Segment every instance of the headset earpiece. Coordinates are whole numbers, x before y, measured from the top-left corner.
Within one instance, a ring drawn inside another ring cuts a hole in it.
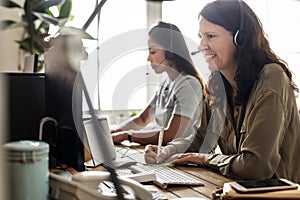
[[[165,58],[170,61],[174,59],[174,53],[173,53],[169,51],[165,51]]]
[[[239,30],[237,30],[235,34],[233,40],[234,38],[234,43],[237,47],[241,46],[243,39],[243,31]]]
[[[242,42],[243,42],[244,20],[244,8],[242,4],[242,1],[240,0],[238,0],[240,8],[240,24],[239,28],[234,35],[233,40],[234,44],[238,47],[241,46]]]

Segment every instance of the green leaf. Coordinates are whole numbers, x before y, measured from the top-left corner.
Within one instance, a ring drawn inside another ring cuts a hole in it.
[[[61,18],[63,19],[59,19],[59,24],[58,25],[59,27],[63,27],[69,20],[68,18]]]
[[[43,12],[53,17],[55,17],[53,13],[49,10],[51,9],[45,9],[45,12]]]
[[[40,24],[37,26],[36,30],[35,35],[42,35],[46,33],[48,34],[50,26],[49,25],[49,24],[43,21],[40,21]]]
[[[58,18],[68,18],[70,15],[72,8],[72,0],[65,0],[65,1],[62,6],[59,7],[59,14]]]
[[[56,26],[59,25],[59,19],[58,19],[55,17],[53,17],[49,15],[44,13],[34,12],[32,13],[40,19],[40,20],[44,21],[49,24],[52,24]]]
[[[33,5],[33,10],[38,12],[42,12],[44,13],[46,9],[51,7],[54,6],[58,6],[61,2],[62,4],[63,0],[51,0],[45,1],[40,0],[39,2]]]
[[[36,38],[33,38],[34,43],[33,44],[35,52],[40,54],[44,52],[44,50],[48,47],[47,42],[46,42],[42,39],[38,37],[34,37]]]
[[[42,21],[48,24],[53,24],[53,25],[61,27],[65,25],[68,20],[68,18],[62,18],[60,19],[49,15],[44,13],[33,12],[34,15],[36,16]]]
[[[18,4],[12,1],[0,1],[0,5],[4,7],[11,8],[21,8],[23,7]]]
[[[16,43],[17,43],[21,46],[19,47],[25,51],[29,52],[30,53],[34,53],[32,52],[31,51],[30,45],[31,47],[30,42],[30,41],[27,37],[27,39],[25,39],[21,41],[16,41]]]

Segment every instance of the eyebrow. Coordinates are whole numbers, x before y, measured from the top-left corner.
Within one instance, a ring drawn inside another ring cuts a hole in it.
[[[208,31],[206,32],[203,34],[202,35],[199,31],[198,35],[200,38],[204,35],[218,35],[223,34],[223,33],[211,31]]]

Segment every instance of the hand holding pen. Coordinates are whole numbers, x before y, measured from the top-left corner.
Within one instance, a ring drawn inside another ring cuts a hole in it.
[[[166,160],[166,159],[169,155],[168,154],[162,146],[161,148],[159,156],[158,153],[158,146],[156,145],[147,145],[145,148],[145,152],[144,156],[146,163],[150,164],[154,164],[161,163]]]
[[[148,145],[145,147],[145,151],[144,158],[146,163],[149,164],[155,164],[160,163],[158,164],[164,163],[168,163],[172,161],[173,157],[176,153],[176,147],[173,145],[169,145],[162,147],[161,148],[159,156],[158,153],[158,146],[156,145]]]

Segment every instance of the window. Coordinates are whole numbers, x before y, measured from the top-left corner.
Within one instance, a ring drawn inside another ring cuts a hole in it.
[[[127,1],[111,0],[106,2],[101,11],[99,26],[99,32],[97,35],[97,15],[86,31],[97,39],[98,36],[98,41],[84,41],[85,46],[89,54],[89,60],[82,65],[82,70],[89,93],[93,95],[94,107],[101,110],[140,109],[146,106],[147,100],[146,90],[147,58],[147,44],[145,39],[143,44],[137,44],[134,40],[134,35],[138,32],[146,28],[146,1],[136,0]],[[69,25],[78,27],[82,27],[94,9],[96,2],[90,3],[80,0],[73,0],[73,7],[72,12],[75,16]],[[97,83],[99,81],[99,91]],[[87,108],[85,105],[83,109]],[[132,85],[134,83],[137,85]]]
[[[298,87],[300,87],[300,70],[299,66],[300,52],[300,40],[299,36],[300,34],[300,30],[296,24],[299,24],[300,18],[300,13],[298,12],[300,9],[300,1],[296,1],[292,0],[288,1],[280,1],[268,1],[268,17],[267,26],[268,34],[270,38],[270,44],[274,51],[284,60],[288,63],[289,67],[293,74],[293,78]],[[300,98],[297,97],[298,102],[298,106],[300,106]]]

